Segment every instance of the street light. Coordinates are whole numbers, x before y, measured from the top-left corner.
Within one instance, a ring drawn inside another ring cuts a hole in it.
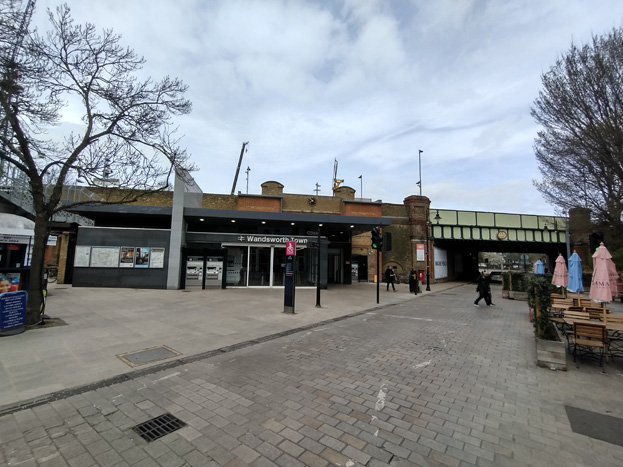
[[[420,149],[418,154],[419,164],[419,180],[417,183],[420,189],[420,191],[419,195],[422,196],[422,186],[421,167],[421,155],[423,151],[421,150]]]
[[[429,253],[429,231],[431,223],[429,219],[429,211],[427,208],[426,214],[427,212],[426,219],[426,287],[425,291],[430,291],[430,276]]]

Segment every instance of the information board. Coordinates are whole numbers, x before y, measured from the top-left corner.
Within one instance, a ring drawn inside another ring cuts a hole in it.
[[[120,247],[107,247],[93,246],[91,249],[91,267],[117,268],[119,264]]]
[[[151,248],[150,267],[153,268],[163,268],[164,264],[165,248]]]
[[[75,250],[74,267],[90,267],[91,246],[76,246]]]
[[[9,330],[25,326],[26,321],[26,309],[27,291],[16,291],[14,292],[8,292],[0,294],[0,331]]]

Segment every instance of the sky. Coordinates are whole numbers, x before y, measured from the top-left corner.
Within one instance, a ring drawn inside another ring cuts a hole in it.
[[[194,103],[192,113],[175,119],[182,141],[198,170],[192,176],[205,193],[230,194],[243,142],[248,142],[234,191],[259,195],[263,181],[275,180],[284,185],[284,193],[314,194],[318,183],[320,196],[331,196],[334,167],[337,160],[337,178],[357,192],[354,196],[401,205],[405,197],[418,194],[421,169],[421,194],[431,199],[431,208],[553,215],[556,208],[547,204],[532,183],[540,178],[532,144],[539,129],[529,111],[541,88],[541,77],[569,47],[623,26],[623,2],[619,0],[229,0],[112,0],[100,1],[68,0],[75,21],[120,33],[123,43],[147,60],[142,72],[155,79],[174,75],[190,87],[185,96]],[[46,10],[61,3],[54,0],[38,0],[31,24],[46,30]]]

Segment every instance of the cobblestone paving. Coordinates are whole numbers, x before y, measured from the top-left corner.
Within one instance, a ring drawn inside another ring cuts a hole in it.
[[[568,358],[569,372],[558,372],[536,367],[534,338],[525,302],[497,299],[495,307],[474,308],[472,285],[392,306],[260,344],[9,414],[0,418],[0,464],[19,467],[158,466],[412,466],[621,466],[623,448],[571,432],[564,406],[568,405],[623,418],[623,366],[620,362],[608,363],[604,375],[596,363],[581,363],[578,368]],[[167,412],[183,420],[187,426],[148,444],[132,431],[133,426]]]

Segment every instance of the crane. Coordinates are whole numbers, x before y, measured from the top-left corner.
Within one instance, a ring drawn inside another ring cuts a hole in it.
[[[236,171],[231,192],[231,195],[234,195],[238,177],[242,161],[243,155],[245,151],[246,146],[250,143],[248,141],[242,143],[242,146]]]
[[[336,189],[345,181],[342,179],[337,179],[337,176],[338,162],[335,158],[334,163],[333,180],[332,189],[334,193],[335,196]]]

